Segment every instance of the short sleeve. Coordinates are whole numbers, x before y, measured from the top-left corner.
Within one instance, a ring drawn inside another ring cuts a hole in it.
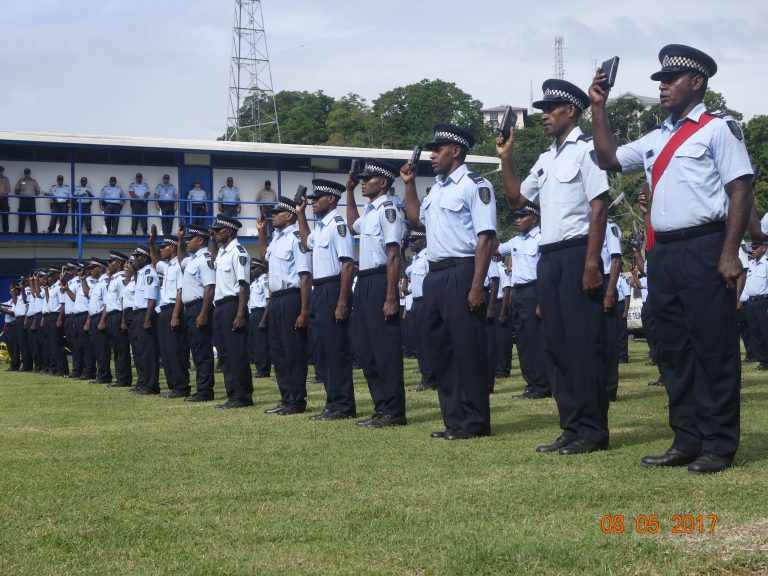
[[[292,247],[297,274],[307,273],[311,274],[312,270],[311,255],[311,251],[302,251],[300,240],[296,237]]]
[[[157,273],[166,276],[168,271],[169,266],[168,265],[165,261],[159,261],[156,266],[156,269]]]
[[[361,231],[362,222],[362,217],[358,217],[358,218],[354,223],[352,226],[352,230],[356,233],[355,234],[359,235]]]
[[[584,188],[588,201],[591,201],[609,190],[608,180],[605,171],[599,168],[591,156],[594,149],[593,143],[590,141],[585,149],[580,169]]]
[[[211,253],[205,253],[202,258],[205,262],[201,262],[199,268],[201,281],[203,286],[216,285],[216,273],[213,264]]]
[[[383,240],[385,245],[395,244],[400,245],[402,237],[402,224],[400,215],[394,204],[390,201],[389,205],[385,202],[380,209],[376,211],[378,216],[382,232]],[[390,210],[389,214],[394,214],[392,221],[386,216]]]
[[[307,238],[307,242],[306,242],[308,250],[313,250],[315,245],[315,233],[319,230],[317,226],[312,230]]]
[[[616,152],[616,156],[622,168],[623,172],[631,173],[644,169],[644,142],[647,136],[644,137],[619,147]]]
[[[512,252],[512,238],[510,240],[499,245],[499,252],[502,257],[511,256]]]
[[[250,261],[251,259],[247,252],[242,246],[238,245],[232,256],[233,260],[233,271],[238,282],[250,285]]]
[[[621,255],[621,231],[617,224],[613,223],[609,223],[607,226],[606,235],[606,241],[608,249],[608,253],[612,256]]]
[[[335,229],[331,231],[331,239],[337,254],[339,260],[350,260],[354,259],[354,244],[346,223],[342,221],[335,221],[333,224]]]
[[[490,182],[484,180],[473,187],[473,189],[469,203],[473,226],[476,236],[483,232],[496,232],[496,226],[497,212],[495,195],[493,187]]]
[[[540,168],[540,161],[537,160],[528,175],[521,184],[520,192],[529,202],[539,203],[539,194],[540,190],[539,186],[538,177],[536,176],[537,172]]]
[[[745,144],[743,132],[737,122],[729,117],[721,122],[717,122],[712,139],[712,151],[717,168],[724,186],[740,177],[754,174]]]

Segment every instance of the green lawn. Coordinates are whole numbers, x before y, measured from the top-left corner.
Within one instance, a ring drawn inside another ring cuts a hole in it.
[[[750,365],[743,370],[742,445],[734,468],[710,477],[691,476],[684,469],[648,470],[638,464],[644,454],[664,451],[670,442],[664,389],[646,386],[656,369],[645,366],[645,343],[631,344],[632,364],[621,366],[620,400],[610,407],[611,451],[578,457],[534,453],[535,446],[558,436],[555,402],[512,400],[522,386],[516,369],[510,379],[498,381],[492,400],[493,436],[463,443],[431,439],[428,432],[442,427],[435,393],[408,393],[409,427],[377,430],[360,429],[351,422],[310,422],[306,415],[280,417],[262,413],[278,399],[275,382],[258,379],[254,409],[221,411],[212,405],[134,396],[124,390],[29,374],[0,372],[0,574],[182,574],[448,574],[768,574],[768,388],[764,374]],[[718,515],[714,534],[674,534],[673,515]],[[625,533],[604,534],[600,527],[603,515],[624,515]],[[634,523],[638,515],[658,515],[659,533],[638,534]],[[369,414],[371,403],[360,371],[356,372],[359,414]],[[311,385],[309,399],[311,410],[322,408],[322,387]],[[406,361],[407,384],[416,384],[415,361]],[[217,396],[223,396],[223,379],[217,374]]]

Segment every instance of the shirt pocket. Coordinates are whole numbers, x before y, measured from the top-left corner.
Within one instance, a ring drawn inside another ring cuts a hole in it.
[[[693,175],[697,174],[700,166],[705,162],[709,151],[705,145],[698,143],[686,143],[678,148],[674,153],[675,160],[678,164],[679,168],[676,172],[678,176],[678,182],[689,182],[692,175],[691,170],[695,171]]]
[[[281,260],[286,261],[291,261],[293,258],[293,251],[291,245],[282,246],[275,250],[274,255]]]
[[[586,199],[582,187],[582,181],[580,171],[580,164],[568,164],[558,168],[555,174],[556,179],[559,183],[558,190],[558,201],[562,204],[571,204],[579,202]]]
[[[381,235],[381,225],[379,221],[378,217],[376,213],[372,211],[371,213],[366,216],[364,228],[363,233],[368,236],[377,236]]]
[[[443,194],[438,203],[439,207],[452,213],[458,213],[466,206],[462,198],[457,196],[451,195],[447,195]]]

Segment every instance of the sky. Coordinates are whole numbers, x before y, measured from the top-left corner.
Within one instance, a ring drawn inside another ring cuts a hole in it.
[[[689,44],[709,53],[720,67],[709,86],[724,95],[730,107],[749,117],[768,113],[763,91],[768,87],[768,35],[763,24],[768,20],[768,3],[756,0],[677,2],[658,0],[628,3],[585,0],[578,2],[520,2],[516,0],[388,0],[262,0],[262,5],[274,90],[320,90],[336,98],[354,92],[371,102],[382,92],[427,78],[453,82],[487,106],[506,104],[527,106],[541,95],[541,82],[553,76],[554,36],[563,36],[565,79],[587,89],[597,64],[617,54],[621,59],[613,95],[627,91],[656,97],[659,86],[648,78],[658,67],[659,48],[669,43]],[[0,130],[100,135],[214,139],[223,133],[226,125],[235,1],[223,0],[0,0]]]

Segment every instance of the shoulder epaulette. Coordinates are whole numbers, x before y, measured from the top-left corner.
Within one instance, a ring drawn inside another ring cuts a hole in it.
[[[383,201],[383,206],[392,206],[394,205],[392,201],[388,200],[384,202]]]
[[[338,215],[334,218],[336,222],[343,222],[344,220],[342,216]]]
[[[727,117],[728,116],[727,112],[722,111],[718,110],[706,110],[705,113],[709,115],[717,117],[722,119]]]
[[[485,181],[485,178],[478,174],[473,172],[469,172],[466,175],[476,183],[479,184]]]
[[[301,236],[300,231],[296,230],[294,232],[293,230],[293,234],[297,239],[301,240]]]
[[[240,244],[238,244],[237,247],[239,252],[242,253],[246,253],[246,249]]]
[[[588,142],[592,141],[593,138],[592,135],[585,134],[581,134],[577,139],[577,141],[581,141]]]

